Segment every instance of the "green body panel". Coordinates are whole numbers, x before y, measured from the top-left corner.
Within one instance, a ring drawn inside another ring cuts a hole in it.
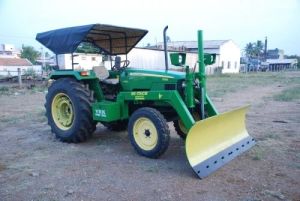
[[[163,102],[168,103],[168,105],[173,107],[176,111],[180,118],[183,120],[184,124],[188,129],[192,127],[195,122],[194,119],[188,109],[178,92],[178,91],[174,90],[166,91],[167,90],[163,90],[161,91],[145,91],[125,92],[121,92],[119,93],[117,101],[125,103],[129,101],[152,101]],[[123,111],[123,118],[127,118],[129,114]]]
[[[208,117],[211,117],[219,114],[217,110],[213,104],[211,100],[207,94],[206,95],[206,101],[205,108],[207,112]]]
[[[205,104],[206,102],[205,98],[206,94],[206,81],[205,70],[204,55],[203,42],[203,38],[202,31],[198,31],[198,56],[199,72],[198,71],[197,76],[200,82],[200,84],[202,88],[201,101],[204,101]]]
[[[123,91],[144,90],[165,90],[165,84],[177,84],[178,79],[179,80],[184,80],[185,78],[185,73],[181,72],[177,72],[158,70],[152,70],[132,69],[129,68],[122,72],[120,76],[120,80],[122,88]]]
[[[195,106],[195,101],[194,86],[194,80],[195,78],[194,73],[190,73],[188,65],[186,68],[186,72],[185,83],[186,84],[185,91],[185,102],[189,108],[194,108]]]
[[[97,101],[100,101],[105,100],[102,90],[99,83],[99,79],[97,78],[95,79],[93,79],[85,80],[85,84],[86,82],[89,86],[89,89],[93,91],[94,93],[94,95]]]
[[[119,102],[103,101],[99,102],[97,102],[92,104],[93,118],[94,120],[99,121],[107,122],[119,120],[121,115],[121,113],[120,115],[121,110]]]
[[[170,53],[171,64],[175,66],[184,66],[186,62],[186,53]]]
[[[206,65],[210,65],[215,63],[216,55],[217,54],[204,54],[204,64]]]

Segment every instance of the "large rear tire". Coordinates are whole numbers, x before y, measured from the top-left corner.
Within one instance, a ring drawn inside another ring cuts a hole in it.
[[[92,100],[91,94],[88,88],[85,87],[74,79],[70,78],[62,78],[57,80],[49,87],[45,105],[46,111],[46,115],[48,119],[48,123],[51,127],[51,131],[55,134],[57,138],[64,142],[71,142],[76,143],[86,141],[92,134],[96,128],[96,122],[93,121],[92,116],[91,104]]]
[[[149,107],[145,107],[137,110],[132,114],[129,120],[128,129],[129,138],[132,145],[139,155],[145,156],[149,158],[157,158],[163,154],[167,149],[169,144],[170,138],[170,131],[166,120],[162,114],[157,110]]]

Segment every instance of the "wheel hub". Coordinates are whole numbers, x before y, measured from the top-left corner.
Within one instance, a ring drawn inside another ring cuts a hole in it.
[[[145,133],[144,133],[146,137],[150,137],[151,133],[150,133],[149,129],[145,129]]]
[[[63,93],[59,93],[53,98],[51,110],[53,119],[57,127],[58,127],[63,130],[67,130],[71,127],[73,123],[74,117],[73,107],[71,99],[65,94]]]
[[[140,117],[142,118],[137,119],[133,127],[134,137],[136,142],[142,149],[147,150],[151,150],[156,146],[158,139],[158,134],[155,126],[151,120],[145,117]]]

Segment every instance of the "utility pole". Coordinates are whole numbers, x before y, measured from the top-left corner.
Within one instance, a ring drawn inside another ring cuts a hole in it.
[[[18,74],[18,78],[19,88],[22,88],[22,77],[21,68],[17,68]]]
[[[267,58],[267,36],[265,37],[265,41],[264,54],[264,59],[266,62]]]
[[[43,71],[45,68],[45,56],[44,49],[45,48],[41,47],[42,61],[42,70],[41,74],[43,77]]]

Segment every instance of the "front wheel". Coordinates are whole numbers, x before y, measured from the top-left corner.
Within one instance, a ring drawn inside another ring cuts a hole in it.
[[[184,125],[181,119],[179,119],[174,121],[173,120],[174,126],[174,127],[176,131],[180,138],[182,138],[184,140],[186,139],[188,132],[188,131]],[[193,115],[193,116],[195,120],[195,121],[199,121],[200,119],[200,115],[198,113],[194,112]]]
[[[137,110],[133,113],[129,120],[128,129],[129,138],[132,145],[134,147],[138,154],[151,158],[157,158],[163,154],[167,149],[169,144],[170,138],[170,131],[166,120],[162,114],[157,110],[149,107],[145,107]]]

